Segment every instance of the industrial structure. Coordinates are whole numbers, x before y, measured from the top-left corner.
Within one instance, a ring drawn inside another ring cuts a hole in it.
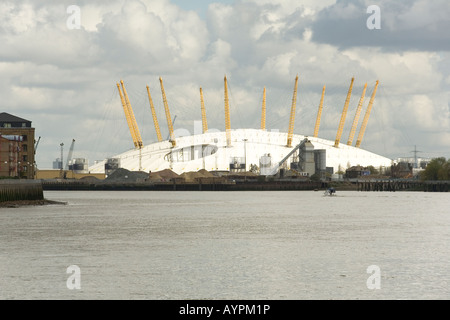
[[[0,177],[15,177],[25,179],[33,179],[35,175],[35,143],[37,148],[38,142],[35,141],[35,129],[31,125],[31,121],[4,112],[0,114]]]
[[[335,141],[319,138],[319,128],[322,115],[325,91],[325,85],[322,91],[314,132],[311,136],[294,134],[298,82],[299,78],[297,74],[294,86],[288,132],[274,132],[266,130],[266,89],[264,87],[260,129],[232,129],[231,124],[227,77],[224,77],[224,105],[225,117],[224,132],[209,132],[208,128],[202,87],[200,90],[200,106],[202,117],[202,132],[190,136],[176,137],[164,88],[162,78],[159,78],[169,134],[168,140],[162,140],[159,126],[148,86],[147,91],[158,141],[144,147],[123,80],[116,84],[134,145],[134,149],[96,163],[89,168],[89,172],[111,174],[117,167],[133,171],[155,172],[170,169],[179,174],[204,169],[210,171],[245,171],[257,167],[260,175],[276,175],[282,170],[296,170],[300,175],[311,176],[315,174],[321,177],[343,171],[351,166],[373,166],[379,168],[391,167],[392,160],[360,148],[373,104],[378,84],[377,80],[355,145],[352,146],[364,101],[367,83],[364,87],[352,125],[347,143],[341,143],[341,139],[350,101],[354,81],[352,77],[341,117]]]
[[[65,163],[63,166],[64,154],[64,143],[60,143],[61,157],[56,159],[53,163],[53,169],[59,170],[59,174],[54,176],[59,178],[64,179],[68,178],[68,176],[73,176],[76,174],[88,174],[88,160],[84,158],[74,158],[73,156],[75,141],[73,138],[72,140]],[[39,169],[38,173],[38,177],[42,177],[41,173],[44,171]],[[49,176],[48,172],[44,176]],[[49,170],[43,170],[45,171],[51,171]]]

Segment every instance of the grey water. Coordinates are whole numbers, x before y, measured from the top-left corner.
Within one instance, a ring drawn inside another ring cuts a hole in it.
[[[332,197],[325,197],[321,191],[213,192],[47,191],[44,198],[68,202],[67,205],[56,205],[0,209],[0,299],[147,299],[151,300],[192,299],[255,299],[259,300],[358,299],[450,299],[450,195],[446,193],[404,192],[365,192],[343,191]],[[79,271],[71,271],[70,266],[77,266]]]

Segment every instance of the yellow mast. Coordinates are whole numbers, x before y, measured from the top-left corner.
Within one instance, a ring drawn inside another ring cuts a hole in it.
[[[315,127],[314,132],[314,137],[318,137],[318,135],[320,124],[322,112],[323,106],[324,97],[326,86],[323,86],[323,89],[322,94],[318,111]]]
[[[371,110],[372,107],[379,82],[378,80],[377,80],[368,106],[366,112],[357,140],[356,145],[354,145],[358,148],[360,147],[365,131],[369,118]]]
[[[225,75],[224,79],[224,83],[225,109],[225,123],[226,135],[227,147],[231,146],[231,133],[230,114],[230,110],[227,85],[227,79]]]
[[[205,103],[204,105],[203,91],[201,87],[200,86],[200,91],[201,105],[202,123],[203,134],[204,132],[205,134],[208,130],[207,120],[206,116]]]
[[[126,103],[119,83],[117,83],[117,86],[121,100],[126,118],[128,126],[129,126],[130,133],[132,137],[133,142],[136,148],[138,147],[137,142],[136,144],[136,139],[130,117]]]
[[[148,84],[146,87],[147,89],[150,106],[153,119],[156,132],[158,141],[159,142],[163,141],[162,138],[159,125],[157,118],[156,112],[154,106],[151,96]]]
[[[363,102],[364,102],[366,89],[367,89],[367,82],[364,87],[363,92],[360,99],[355,115],[351,129],[348,140],[347,145],[351,146],[353,141],[356,130],[358,124],[361,111]]]
[[[295,81],[294,92],[292,100],[291,112],[290,117],[289,128],[287,142],[287,147],[291,147],[292,145],[292,141],[294,128],[296,107],[297,94],[298,82],[298,76],[297,74]]]
[[[170,138],[170,142],[172,143],[172,147],[175,147],[176,145],[173,126],[169,108],[167,101],[167,100],[164,89],[162,77],[159,78],[160,82],[161,88],[164,105],[167,122],[169,130]]]
[[[341,117],[338,130],[336,137],[335,143],[334,147],[339,147],[339,145],[343,130],[347,113],[353,86],[354,78],[352,78],[351,81],[350,88],[349,88],[347,96],[344,107]]]
[[[123,80],[120,80],[121,85],[123,93],[123,97],[121,92],[120,91],[120,87],[118,86],[121,97],[122,103],[122,105],[125,101],[124,109],[127,119],[128,124],[131,132],[134,144],[137,149],[143,148],[143,144],[141,136],[138,127],[128,96],[127,92],[125,88]]]
[[[264,86],[263,97],[262,109],[261,122],[261,130],[265,130],[266,129],[265,125],[266,127],[266,89]]]

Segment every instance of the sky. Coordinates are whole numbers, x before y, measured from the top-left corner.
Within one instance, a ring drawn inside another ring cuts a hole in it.
[[[31,121],[40,140],[36,155],[37,169],[51,168],[53,161],[61,155],[60,143],[64,143],[66,158],[71,140],[75,139],[73,157],[89,159],[89,164],[132,149],[133,143],[123,111],[116,83],[123,79],[145,146],[157,141],[146,89],[148,84],[154,102],[163,137],[167,137],[168,133],[159,81],[162,77],[176,133],[194,133],[195,122],[201,120],[199,87],[203,89],[209,128],[225,129],[223,78],[227,75],[230,97],[232,129],[245,128],[259,128],[263,89],[267,90],[267,130],[287,132],[295,79],[299,75],[296,116],[294,133],[312,136],[323,85],[326,89],[319,137],[334,141],[351,80],[354,76],[354,84],[341,142],[347,141],[354,114],[365,84],[367,88],[360,124],[377,79],[379,84],[369,121],[361,148],[394,159],[413,156],[412,151],[417,148],[419,157],[450,157],[450,18],[450,6],[446,0],[379,1],[351,0],[269,0],[188,1],[176,0],[116,0],[86,1],[15,0],[0,2],[0,80],[1,112],[7,112]]]

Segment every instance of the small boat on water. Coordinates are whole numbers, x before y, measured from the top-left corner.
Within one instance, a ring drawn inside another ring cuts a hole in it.
[[[326,191],[325,189],[324,195],[327,196],[333,196],[336,192],[335,188],[332,187],[328,188]]]

